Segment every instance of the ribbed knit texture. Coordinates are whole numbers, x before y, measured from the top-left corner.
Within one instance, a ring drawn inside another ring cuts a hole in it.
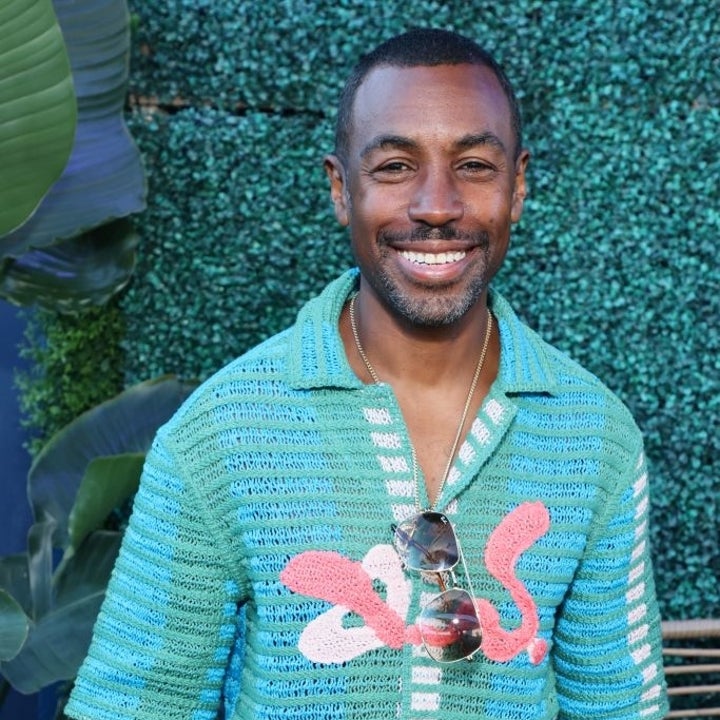
[[[640,434],[625,408],[597,380],[523,326],[500,295],[491,295],[502,345],[500,373],[465,440],[437,506],[452,520],[466,559],[484,633],[481,650],[472,660],[441,666],[427,657],[414,624],[424,600],[438,590],[417,573],[403,570],[392,544],[391,525],[415,513],[410,443],[400,410],[388,385],[363,385],[349,368],[337,330],[339,313],[358,277],[350,271],[302,310],[295,326],[238,359],[205,383],[158,435],[148,459],[131,520],[87,658],[66,712],[80,720],[211,720],[224,703],[227,719],[356,720],[583,719],[660,719],[666,711],[657,611],[647,539],[648,487]]]

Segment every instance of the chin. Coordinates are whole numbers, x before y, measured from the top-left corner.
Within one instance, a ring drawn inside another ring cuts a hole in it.
[[[405,295],[392,297],[388,297],[389,304],[396,314],[400,316],[413,325],[429,328],[438,328],[452,326],[463,318],[476,303],[482,294],[483,287],[480,292],[467,293],[461,296],[453,295],[431,294],[427,297],[409,297]]]

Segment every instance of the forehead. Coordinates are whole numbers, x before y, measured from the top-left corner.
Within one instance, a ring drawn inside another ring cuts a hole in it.
[[[492,133],[499,137],[510,153],[514,145],[514,136],[509,102],[497,78],[489,68],[477,65],[448,65],[409,67],[381,66],[373,69],[358,88],[353,107],[350,137],[350,155],[355,155],[376,135],[389,134],[411,138],[416,141],[453,143],[464,136]]]

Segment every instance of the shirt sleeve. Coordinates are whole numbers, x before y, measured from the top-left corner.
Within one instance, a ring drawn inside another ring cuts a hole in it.
[[[553,655],[562,720],[610,719],[617,720],[659,720],[668,712],[661,651],[660,619],[656,599],[649,547],[648,524],[649,504],[648,477],[643,454],[640,450],[626,476],[625,483],[608,499],[569,594],[561,608],[556,627]]]
[[[65,714],[79,720],[202,720],[216,717],[220,705],[226,666],[238,629],[239,588],[223,556],[223,545],[208,519],[208,511],[199,500],[197,491],[181,477],[170,441],[160,433],[148,455],[133,511],[96,625],[89,652],[80,671]]]

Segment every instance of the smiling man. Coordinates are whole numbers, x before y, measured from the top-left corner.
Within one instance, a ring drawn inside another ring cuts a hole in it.
[[[302,308],[293,327],[255,348],[207,381],[160,432],[148,457],[130,524],[88,655],[66,713],[81,720],[200,718],[263,718],[367,720],[570,719],[659,720],[667,710],[648,536],[648,483],[640,434],[624,406],[595,378],[528,330],[490,284],[508,250],[512,225],[522,216],[529,154],[522,145],[520,114],[512,88],[494,59],[465,37],[439,30],[418,30],[393,38],[362,58],[347,83],[339,107],[335,151],[324,160],[336,217],[348,229],[357,265]]]

